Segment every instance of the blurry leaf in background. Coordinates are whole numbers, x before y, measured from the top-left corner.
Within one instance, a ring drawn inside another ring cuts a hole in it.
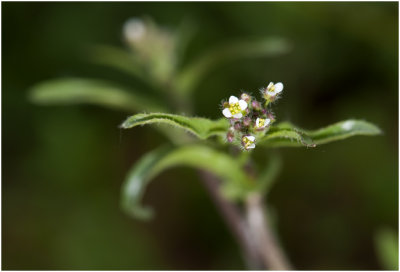
[[[148,77],[136,56],[130,52],[122,48],[105,45],[99,45],[91,47],[86,51],[88,51],[89,59],[94,63],[102,65],[113,68],[117,70],[138,78],[145,81],[151,85],[153,81]]]
[[[227,131],[229,125],[228,121],[224,118],[217,120],[211,120],[204,118],[193,117],[189,117],[178,115],[162,113],[150,113],[148,114],[137,114],[133,116],[129,117],[121,124],[121,128],[127,129],[132,128],[139,125],[152,124],[158,124],[162,123],[170,125],[181,128],[189,132],[202,139],[205,139],[212,136],[217,135],[225,135]]]
[[[225,62],[231,61],[244,58],[259,58],[269,56],[276,56],[288,52],[290,48],[288,43],[286,40],[279,38],[263,38],[265,39],[253,40],[232,41],[227,44],[219,46],[204,53],[193,63],[184,68],[178,77],[177,86],[179,92],[186,93],[191,93],[199,82],[206,74],[211,72],[217,66]]]
[[[198,29],[198,24],[196,24],[190,17],[188,18],[184,18],[177,28],[176,39],[176,57],[177,61],[176,65],[179,66],[181,65],[186,55],[188,48],[188,47],[195,36]]]
[[[260,171],[260,174],[257,180],[257,184],[258,190],[260,190],[263,194],[267,194],[275,181],[276,181],[278,176],[282,169],[282,157],[276,153],[271,153],[270,159],[267,161],[267,165]]]
[[[381,130],[373,124],[360,120],[345,120],[347,121],[342,121],[317,130],[309,131],[311,130],[303,130],[295,127],[291,124],[287,122],[280,123],[276,127],[272,127],[270,130],[261,140],[265,145],[276,147],[295,146],[299,146],[303,145],[313,147],[316,145],[324,144],[358,135],[376,135],[381,134]]]
[[[40,104],[79,104],[83,103],[94,104],[111,108],[132,112],[143,110],[153,111],[157,111],[165,109],[160,103],[156,103],[153,98],[146,97],[133,91],[129,91],[117,85],[102,80],[84,79],[71,78],[69,79],[58,79],[46,81],[33,87],[31,91],[31,98],[33,102]]]
[[[399,265],[398,261],[399,252],[398,247],[399,243],[398,238],[394,230],[386,228],[378,230],[375,236],[375,240],[376,250],[379,258],[384,268],[388,270],[398,270]]]
[[[222,192],[229,198],[239,198],[247,193],[252,189],[254,184],[246,176],[239,163],[228,155],[203,145],[190,145],[176,148],[171,147],[159,148],[147,154],[134,164],[127,177],[122,189],[122,194],[121,201],[123,209],[133,216],[142,219],[149,219],[152,215],[152,211],[146,207],[142,207],[141,200],[148,184],[157,174],[169,168],[179,166],[190,166],[199,169],[206,170],[220,178],[223,182]],[[184,182],[192,182],[188,180]]]

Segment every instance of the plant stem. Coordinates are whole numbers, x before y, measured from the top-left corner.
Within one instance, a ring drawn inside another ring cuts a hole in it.
[[[254,241],[256,242],[256,246],[260,254],[265,267],[271,270],[290,270],[291,266],[288,261],[283,251],[279,245],[268,223],[267,218],[262,199],[261,195],[257,194],[252,194],[247,198],[246,203],[246,213],[249,230],[254,236]]]
[[[205,171],[199,171],[202,181],[204,185],[209,192],[213,201],[240,247],[247,265],[249,269],[263,269],[264,267],[261,257],[257,250],[257,247],[255,242],[250,234],[248,226],[239,209],[235,204],[225,199],[220,192],[219,183],[218,179],[216,177]]]

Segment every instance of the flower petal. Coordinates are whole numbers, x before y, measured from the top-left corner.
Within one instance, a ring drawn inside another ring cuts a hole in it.
[[[265,121],[264,126],[268,126],[270,123],[271,121],[268,117]]]
[[[284,87],[282,83],[280,82],[279,82],[275,84],[275,92],[276,94],[282,92],[282,91]]]
[[[230,96],[229,100],[229,104],[234,104],[238,102],[240,100],[238,98],[234,96]]]
[[[247,102],[246,102],[243,100],[239,100],[239,105],[242,111],[244,111],[247,107],[248,106]]]
[[[243,116],[243,114],[242,113],[238,113],[232,116],[235,118],[242,118]]]
[[[255,140],[255,137],[253,136],[246,136],[246,138],[252,142],[256,141]]]
[[[260,118],[257,118],[256,121],[256,127],[259,127],[259,124]]]
[[[255,144],[251,144],[251,145],[246,148],[248,149],[254,149],[255,148]]]
[[[270,88],[274,85],[273,82],[270,82],[268,86],[267,87],[268,90]]]
[[[232,115],[229,109],[230,108],[225,108],[222,112],[225,117],[230,118],[232,117]]]

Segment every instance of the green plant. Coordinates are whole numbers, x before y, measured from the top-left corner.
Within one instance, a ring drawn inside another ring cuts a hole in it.
[[[278,243],[269,223],[265,208],[264,197],[269,191],[280,169],[281,161],[277,154],[271,152],[269,164],[265,165],[252,159],[251,150],[255,148],[268,150],[279,147],[316,147],[323,144],[357,135],[377,135],[381,131],[375,126],[363,120],[347,120],[313,131],[305,130],[286,122],[275,124],[275,118],[271,106],[283,91],[283,83],[271,84],[261,90],[263,101],[259,101],[244,92],[238,98],[233,96],[221,106],[223,118],[216,120],[194,117],[189,117],[193,112],[192,97],[200,80],[221,63],[241,58],[275,56],[287,52],[290,48],[285,40],[276,38],[233,42],[215,48],[205,53],[192,63],[182,68],[181,65],[185,50],[193,30],[189,24],[184,24],[177,32],[169,32],[157,26],[150,20],[131,19],[124,25],[124,36],[130,51],[101,45],[93,49],[92,58],[96,63],[108,66],[130,75],[146,83],[149,88],[157,91],[159,96],[151,97],[117,84],[96,79],[69,78],[47,81],[34,87],[30,95],[34,102],[42,104],[53,104],[90,103],[134,113],[140,111],[146,111],[151,113],[138,113],[128,118],[121,124],[121,128],[127,129],[146,124],[157,124],[156,129],[170,139],[171,144],[150,152],[133,165],[122,188],[121,205],[126,212],[139,219],[150,219],[153,213],[151,208],[141,206],[141,199],[150,180],[165,169],[183,165],[196,168],[225,220],[241,246],[246,262],[250,268],[289,269],[290,265]],[[173,114],[177,112],[185,112],[187,116]]]

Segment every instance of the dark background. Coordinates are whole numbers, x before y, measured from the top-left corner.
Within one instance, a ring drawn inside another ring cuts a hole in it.
[[[129,17],[149,15],[159,24],[175,29],[187,17],[198,25],[185,64],[211,46],[234,39],[275,36],[285,38],[291,43],[292,51],[279,57],[244,60],[229,63],[212,72],[200,85],[195,94],[196,114],[213,118],[221,117],[218,104],[224,98],[243,89],[255,92],[270,81],[282,81],[285,85],[284,96],[276,107],[278,120],[289,120],[305,128],[317,128],[343,119],[358,118],[376,123],[385,133],[376,137],[357,137],[312,149],[301,148],[283,149],[284,167],[277,183],[268,197],[282,243],[295,267],[301,269],[383,269],[382,263],[378,260],[374,238],[380,229],[389,228],[397,233],[398,206],[398,3],[147,3],[2,3],[2,269],[245,269],[238,248],[192,169],[182,168],[169,170],[158,176],[150,186],[145,202],[155,207],[158,216],[147,224],[130,218],[119,208],[120,187],[131,164],[147,152],[165,142],[165,138],[150,126],[122,132],[117,127],[127,114],[88,105],[41,107],[28,101],[28,89],[42,80],[71,76],[104,78],[139,84],[111,70],[90,64],[85,53],[89,45],[98,44],[123,46],[121,27]]]

